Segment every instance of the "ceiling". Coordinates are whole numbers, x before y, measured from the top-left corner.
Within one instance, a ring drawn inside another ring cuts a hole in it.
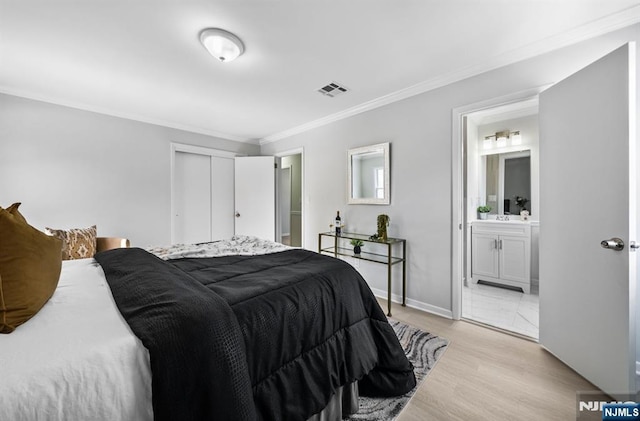
[[[16,95],[235,140],[265,143],[454,81],[640,21],[640,0],[393,0],[285,0],[229,0],[221,1],[171,0],[0,0],[0,92]],[[245,43],[245,54],[231,63],[221,63],[210,56],[198,41],[198,33],[206,27],[219,27],[235,33]],[[350,91],[334,98],[321,95],[316,90],[335,80]]]

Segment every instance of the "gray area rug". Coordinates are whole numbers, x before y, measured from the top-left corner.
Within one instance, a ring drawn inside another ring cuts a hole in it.
[[[417,385],[413,390],[402,396],[391,398],[375,398],[359,397],[359,403],[360,408],[358,413],[346,418],[346,420],[391,421],[396,418],[441,356],[450,342],[445,339],[393,320],[389,320],[409,360],[414,366],[414,371],[417,381]]]

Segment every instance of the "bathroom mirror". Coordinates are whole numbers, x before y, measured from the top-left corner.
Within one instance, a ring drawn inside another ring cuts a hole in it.
[[[390,169],[389,142],[347,150],[348,152],[348,204],[390,204]]]
[[[519,215],[521,210],[528,210],[531,214],[531,175],[530,150],[524,151],[486,155],[482,157],[484,166],[486,204],[492,208],[490,214],[510,214]]]

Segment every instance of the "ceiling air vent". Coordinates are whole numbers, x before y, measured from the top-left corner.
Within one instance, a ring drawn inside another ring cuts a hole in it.
[[[333,97],[348,92],[348,89],[342,85],[339,84],[335,82],[332,82],[323,87],[319,89],[317,91],[326,96]]]

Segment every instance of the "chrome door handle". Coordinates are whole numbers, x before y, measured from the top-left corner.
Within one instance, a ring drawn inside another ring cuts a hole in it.
[[[624,249],[624,243],[622,239],[615,237],[608,240],[604,240],[600,243],[602,248],[609,249],[616,251],[620,251]]]

